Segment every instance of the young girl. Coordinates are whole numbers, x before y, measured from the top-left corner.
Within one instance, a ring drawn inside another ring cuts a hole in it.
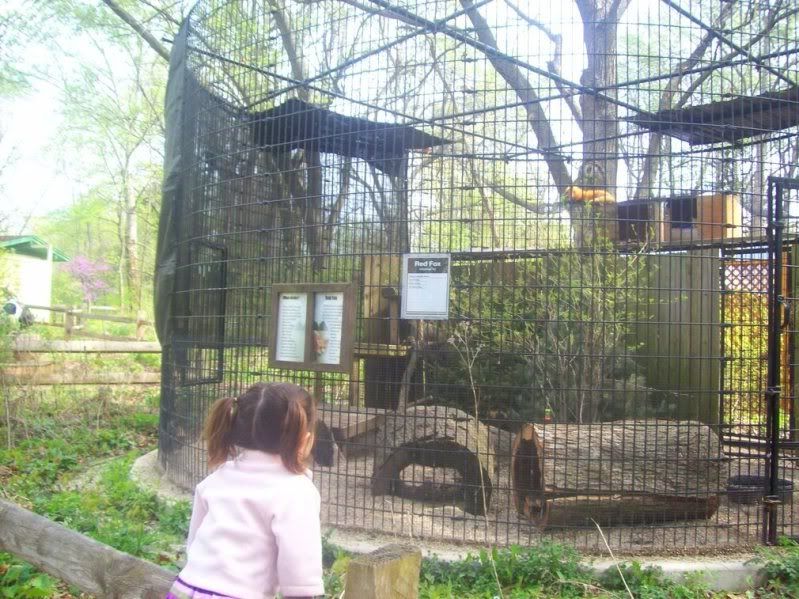
[[[285,598],[323,596],[320,520],[320,497],[305,466],[313,443],[315,409],[312,397],[301,387],[285,383],[256,384],[238,398],[220,399],[213,404],[205,424],[204,437],[207,443],[209,468],[216,469],[197,486],[187,543],[187,563],[170,590],[167,599],[270,599],[279,591]]]

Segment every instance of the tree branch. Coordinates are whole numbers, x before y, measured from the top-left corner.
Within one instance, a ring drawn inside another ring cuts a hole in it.
[[[488,181],[480,177],[478,182],[481,186],[486,187],[504,199],[527,210],[540,214],[547,214],[556,212],[562,207],[550,204],[531,203],[517,196],[509,191],[504,187]]]
[[[303,81],[305,77],[303,64],[297,52],[296,45],[292,33],[292,29],[284,8],[278,0],[267,0],[279,31],[283,45],[288,57],[292,71],[292,77],[297,81]],[[301,99],[308,101],[308,88],[301,88],[297,91]]]
[[[554,32],[541,22],[531,17],[525,13],[516,5],[509,0],[504,1],[518,16],[532,27],[536,28],[543,32],[553,43],[555,47],[552,60],[547,63],[548,70],[552,73],[558,76],[554,81],[556,87],[563,97],[576,121],[582,130],[582,117],[580,109],[574,100],[574,91],[566,89],[561,80],[562,76],[560,69],[562,57],[562,36]]]
[[[550,123],[531,84],[516,65],[496,55],[489,55],[488,58],[498,73],[515,92],[524,105],[528,120],[535,134],[541,149],[546,150],[557,145]],[[488,23],[474,6],[473,0],[460,0],[460,1],[475,29],[479,42],[498,51],[498,45]],[[566,194],[566,188],[573,184],[564,159],[553,152],[546,152],[543,157],[560,194]]]
[[[164,60],[169,61],[169,53],[163,45],[148,31],[129,13],[125,10],[114,0],[103,0],[104,3],[121,19],[126,23],[141,37],[146,41],[148,45],[160,55]]]

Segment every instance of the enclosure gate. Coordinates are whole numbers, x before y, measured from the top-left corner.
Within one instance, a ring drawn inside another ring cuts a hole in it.
[[[783,277],[785,242],[792,240],[791,214],[788,193],[799,191],[799,179],[793,179],[770,177],[768,187],[768,222],[767,231],[769,280],[768,307],[768,346],[767,385],[765,392],[767,415],[769,494],[764,498],[765,527],[764,535],[768,544],[775,544],[779,533],[792,536],[793,530],[786,530],[779,524],[777,506],[782,503],[779,493],[780,472],[782,459],[781,448],[792,449],[793,439],[787,439],[781,434],[781,400],[784,394],[790,399],[793,395],[793,389],[783,387],[781,376],[782,357],[787,350],[783,343],[783,330],[791,324],[791,288],[785,288],[785,281],[794,277]],[[792,437],[793,422],[789,426],[789,437]],[[792,529],[793,521],[792,517],[787,524]],[[785,341],[790,342],[792,335],[787,335]],[[793,417],[793,409],[788,413]]]

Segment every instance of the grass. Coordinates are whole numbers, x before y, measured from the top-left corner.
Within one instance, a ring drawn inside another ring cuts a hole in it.
[[[174,571],[178,569],[190,515],[190,502],[167,503],[131,483],[129,473],[133,460],[155,447],[157,440],[157,397],[145,394],[134,397],[117,394],[100,409],[91,403],[94,391],[61,391],[53,395],[18,404],[13,432],[13,448],[0,450],[0,496],[127,553],[152,561]],[[629,597],[619,573],[614,569],[598,577],[584,566],[577,551],[553,542],[530,548],[512,547],[491,552],[483,551],[452,564],[433,558],[423,560],[420,581],[421,599],[471,599],[559,597],[564,599]],[[788,541],[779,549],[764,549],[758,557],[771,581],[767,587],[742,595],[714,594],[707,590],[699,576],[680,584],[667,581],[660,571],[633,563],[622,565],[623,577],[636,599],[705,599],[709,598],[784,599],[799,596],[799,546]],[[84,595],[7,554],[0,554],[0,597],[22,599],[43,597],[78,598]],[[327,597],[340,597],[344,588],[344,576],[351,556],[325,540],[323,544]],[[70,483],[90,470],[96,475],[77,490]],[[0,429],[0,438],[6,439],[6,431]]]
[[[155,447],[157,442],[157,415],[152,397],[140,396],[134,401],[113,400],[107,403],[99,420],[96,406],[86,406],[94,395],[88,391],[81,402],[74,394],[52,396],[49,401],[41,398],[18,411],[14,428],[14,447],[0,450],[0,496],[118,549],[177,571],[177,562],[186,537],[190,512],[190,502],[166,503],[140,489],[128,479],[131,463],[139,456]],[[0,554],[0,597],[80,597],[79,593],[6,554]],[[69,483],[99,460],[101,464],[96,482],[80,490],[71,488]]]

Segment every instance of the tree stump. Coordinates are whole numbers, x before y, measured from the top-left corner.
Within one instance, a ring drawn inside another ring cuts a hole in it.
[[[347,568],[345,596],[354,598],[395,599],[417,599],[421,561],[421,552],[417,547],[400,545],[388,545],[369,554],[356,557],[351,560]]]
[[[391,495],[429,501],[452,502],[462,501],[466,512],[481,515],[485,513],[485,507],[489,505],[492,491],[493,455],[487,427],[461,410],[440,406],[417,406],[400,413],[386,415],[386,419],[377,436],[377,451],[372,482],[372,495]],[[449,481],[435,484],[425,481],[418,485],[402,480],[401,471],[412,464],[435,468],[453,469],[461,476],[456,485]]]
[[[717,434],[706,425],[692,421],[628,420],[590,424],[525,424],[515,439],[512,454],[512,482],[517,511],[541,527],[554,526],[609,525],[635,524],[709,518],[717,511],[728,468]]]

